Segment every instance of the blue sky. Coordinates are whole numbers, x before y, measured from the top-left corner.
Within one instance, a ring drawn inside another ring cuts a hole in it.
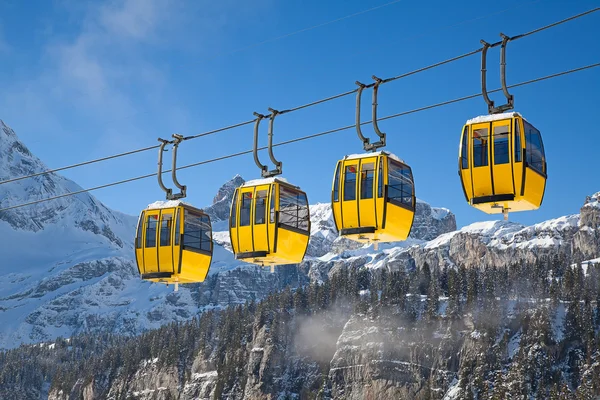
[[[373,74],[385,79],[476,49],[481,38],[491,43],[499,39],[499,32],[514,36],[598,6],[598,1],[510,0],[499,3],[468,0],[457,2],[402,0],[360,15],[284,37],[290,33],[388,3],[382,0],[288,1],[171,1],[124,0],[100,2],[71,0],[5,1],[0,4],[0,118],[13,128],[29,148],[51,168],[157,144],[157,138],[179,133],[187,136],[254,118],[252,112],[268,113],[267,108],[286,109],[355,88],[356,79],[369,84]],[[511,214],[511,220],[527,224],[578,212],[586,196],[600,190],[597,174],[599,148],[597,94],[600,89],[600,67],[512,90],[516,108],[542,132],[548,161],[549,177],[543,205],[538,211]],[[457,174],[457,153],[460,130],[466,119],[488,113],[482,97],[381,122],[380,127],[389,136],[386,149],[403,158],[413,168],[417,196],[435,206],[448,207],[456,214],[458,225],[503,218],[482,213],[466,204]],[[507,45],[507,83],[511,84],[600,61],[597,40],[600,34],[600,11]],[[480,55],[474,56],[381,86],[379,100],[380,117],[480,92]],[[310,203],[329,202],[334,163],[346,154],[363,152],[354,129],[327,136],[276,148],[275,157],[283,161],[284,177],[306,190]],[[354,96],[350,96],[276,118],[275,143],[354,123]],[[188,186],[188,201],[200,207],[210,204],[220,185],[238,173],[248,180],[260,177],[251,155],[180,171],[179,180]],[[85,188],[155,172],[157,153],[153,151],[63,172]],[[180,166],[252,148],[252,126],[247,126],[181,144]],[[164,197],[154,177],[92,193],[110,207],[131,214]],[[499,52],[496,47],[488,56],[488,88],[498,88]],[[370,119],[370,91],[364,91],[363,116]],[[267,142],[267,123],[261,125],[261,145]],[[362,129],[370,137],[374,136],[369,125]],[[264,163],[268,160],[266,151],[259,153]],[[502,103],[500,93],[491,97]]]

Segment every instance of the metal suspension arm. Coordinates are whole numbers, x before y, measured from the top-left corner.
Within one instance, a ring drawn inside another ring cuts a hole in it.
[[[157,138],[161,143],[159,150],[158,161],[158,174],[157,174],[159,186],[160,186],[162,190],[166,192],[166,196],[168,200],[172,194],[172,189],[167,188],[163,183],[162,178],[162,157],[163,151],[167,151],[163,148],[169,143],[169,141],[161,138]]]
[[[179,144],[183,141],[183,136],[178,134],[173,134],[174,142],[173,146],[172,167],[172,179],[175,185],[180,189],[180,193],[168,196],[169,200],[173,200],[182,198],[186,197],[186,186],[179,183],[177,179],[176,172],[176,167],[177,151]]]
[[[377,98],[379,85],[384,81],[374,75],[371,77],[376,81],[373,88],[372,116],[372,120],[374,129],[377,135],[379,136],[380,140],[379,142],[373,143],[372,147],[373,146],[376,148],[385,146],[386,142],[386,134],[381,131],[378,126],[377,113]]]
[[[257,117],[254,128],[254,139],[253,154],[255,163],[261,171],[261,174],[263,177],[265,173],[268,173],[268,167],[260,163],[257,150],[258,146],[258,131],[260,122],[265,116],[256,112],[252,113]]]
[[[371,148],[370,139],[367,138],[362,134],[360,122],[361,97],[362,91],[368,86],[358,81],[355,82],[359,87],[357,91],[356,104],[356,130],[360,140],[363,142],[363,146],[366,152],[372,149]]]
[[[499,34],[502,38],[501,53],[501,83],[503,92],[507,100],[507,104],[499,107],[500,111],[504,111],[509,110],[514,108],[514,99],[513,95],[509,94],[506,82],[505,66],[506,66],[505,58],[506,46],[510,38],[502,33]]]
[[[480,40],[483,46],[482,53],[481,72],[481,76],[482,94],[488,106],[488,112],[493,115],[494,105],[494,101],[490,99],[487,92],[486,81],[486,61],[487,51],[490,46],[491,45],[483,40]]]
[[[263,177],[268,177],[276,175],[282,174],[282,162],[276,160],[273,154],[272,148],[273,142],[273,126],[274,120],[279,111],[276,110],[269,107],[271,114],[268,133],[269,138],[268,147],[269,156],[272,162],[276,167],[276,169],[271,171],[266,175],[263,172]]]

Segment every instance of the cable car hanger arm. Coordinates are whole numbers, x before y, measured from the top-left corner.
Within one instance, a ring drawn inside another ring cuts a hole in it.
[[[502,40],[493,44],[489,44],[482,39],[480,41],[484,47],[481,50],[482,54],[481,69],[481,77],[482,95],[488,106],[488,110],[489,114],[498,114],[510,110],[514,108],[514,96],[508,93],[506,82],[506,63],[505,59],[506,45],[511,38],[502,33],[500,33]],[[486,66],[487,50],[492,47],[498,46],[501,45],[501,59],[500,74],[502,90],[507,100],[507,103],[496,107],[493,100],[489,98],[486,85],[486,73],[487,71]]]
[[[159,148],[158,169],[157,177],[160,188],[165,191],[167,200],[177,200],[186,197],[186,186],[179,183],[176,176],[177,164],[176,166],[177,150],[179,143],[183,140],[183,136],[178,134],[173,134],[174,140],[170,141],[160,138],[157,139],[162,143]],[[172,168],[171,170],[173,182],[181,191],[180,193],[173,194],[172,189],[166,187],[162,180],[162,160],[163,152],[168,150],[163,149],[169,143],[173,143]]]
[[[371,77],[377,82],[370,84],[364,84],[358,81],[354,82],[360,87],[357,89],[356,104],[356,117],[355,126],[359,138],[363,143],[363,147],[365,151],[375,151],[377,148],[384,147],[386,143],[385,138],[385,133],[381,132],[377,124],[377,99],[378,87],[384,81],[374,75]],[[370,143],[370,139],[365,137],[362,132],[360,119],[361,99],[362,92],[365,88],[369,88],[373,86],[372,117],[372,121],[375,132],[380,137],[380,141],[374,143]]]

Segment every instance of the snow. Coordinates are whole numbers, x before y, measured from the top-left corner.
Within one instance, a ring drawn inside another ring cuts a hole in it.
[[[280,182],[289,183],[285,178],[281,177],[269,177],[271,178],[266,178],[258,179],[247,181],[242,185],[242,187],[246,187],[260,185],[270,184],[276,182]]]
[[[446,208],[436,207],[431,207],[432,213],[432,217],[435,219],[439,220],[443,220],[450,212],[450,210]]]
[[[380,155],[386,155],[391,158],[404,164],[406,164],[406,162],[404,161],[396,155],[390,152],[384,151],[380,151],[368,153],[364,153],[345,155],[344,160],[356,159],[368,157],[372,157]]]
[[[177,207],[181,205],[185,205],[192,206],[191,204],[183,202],[184,201],[178,200],[169,200],[165,201],[157,201],[148,205],[146,209],[155,209],[172,208]]]
[[[459,381],[455,378],[451,383],[449,389],[444,396],[442,400],[459,400],[462,393],[460,388]]]
[[[517,112],[508,112],[506,113],[496,114],[490,115],[486,115],[480,116],[467,120],[466,125],[477,123],[490,122],[495,121],[512,118],[514,116],[518,116],[522,118],[523,118],[521,114]]]

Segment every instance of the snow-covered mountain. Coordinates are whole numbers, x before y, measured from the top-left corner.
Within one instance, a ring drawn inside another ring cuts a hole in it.
[[[0,213],[0,233],[3,238],[0,250],[0,271],[5,278],[0,283],[0,348],[11,348],[24,343],[46,341],[84,331],[109,331],[132,335],[174,321],[186,320],[207,309],[258,299],[287,285],[294,287],[313,281],[323,281],[343,265],[372,268],[420,268],[426,263],[432,266],[475,266],[480,264],[504,266],[514,262],[535,260],[543,256],[568,255],[583,261],[599,257],[600,192],[589,197],[579,213],[527,227],[512,222],[496,221],[476,223],[457,230],[454,215],[447,209],[433,207],[419,200],[411,237],[405,242],[381,245],[378,250],[338,237],[332,219],[329,204],[311,204],[312,232],[306,259],[297,266],[278,267],[272,275],[268,270],[235,260],[231,251],[226,223],[233,190],[245,181],[238,175],[219,189],[211,206],[205,208],[213,222],[214,255],[209,276],[203,284],[181,285],[178,292],[162,284],[152,284],[139,279],[133,256],[133,240],[136,218],[109,209],[89,194],[81,194]],[[75,183],[56,174],[49,174],[0,186],[0,208],[57,195],[81,189]],[[11,129],[2,123],[0,134],[0,181],[47,170],[46,166],[28,150]]]
[[[289,283],[302,284],[308,278],[299,276],[290,268],[278,270],[276,274],[236,260],[231,253],[226,222],[234,189],[245,182],[238,174],[219,189],[211,206],[205,208],[213,222],[215,249],[208,280],[202,284],[182,285],[177,293],[162,284],[152,284],[139,279],[133,253],[133,240],[137,218],[107,208],[91,194],[83,193],[0,212],[0,272],[4,278],[0,283],[0,348],[11,348],[23,343],[37,342],[84,331],[108,330],[125,334],[136,334],[172,321],[191,318],[205,308],[243,302],[250,298],[260,298],[270,291]],[[0,209],[81,190],[76,183],[55,173],[51,173],[0,185]],[[0,182],[49,170],[47,166],[27,149],[10,127],[0,120]],[[328,204],[310,206],[313,228],[308,259],[328,253],[332,247],[343,247],[344,240],[337,238]],[[420,226],[422,238],[455,229],[454,216],[445,209],[434,209],[420,201],[415,226]]]

